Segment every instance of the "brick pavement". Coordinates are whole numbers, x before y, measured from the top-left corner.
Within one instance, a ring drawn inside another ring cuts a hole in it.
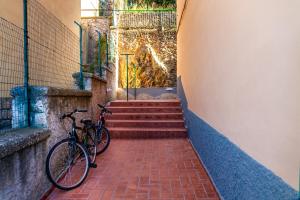
[[[98,167],[95,169],[91,169],[85,182],[80,187],[70,191],[63,191],[55,189],[47,199],[64,200],[71,200],[75,199],[88,200],[156,200],[176,200],[180,199],[185,200],[215,200],[219,199],[217,194],[205,170],[199,161],[188,140],[184,138],[178,138],[174,139],[113,139],[108,149],[104,154],[97,157],[97,163]]]

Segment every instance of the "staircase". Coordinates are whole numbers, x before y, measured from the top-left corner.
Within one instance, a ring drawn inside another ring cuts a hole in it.
[[[108,109],[112,111],[114,115],[107,115],[106,125],[110,132],[112,138],[134,138],[138,139],[149,138],[183,138],[187,137],[187,131],[184,124],[182,108],[179,100],[150,100],[124,101],[118,100],[110,103]]]

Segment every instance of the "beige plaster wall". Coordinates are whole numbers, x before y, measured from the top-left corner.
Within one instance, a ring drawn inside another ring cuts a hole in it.
[[[189,108],[195,113],[221,132],[225,134],[228,138],[255,159],[281,177],[294,188],[298,189],[300,158],[300,14],[300,0],[253,0],[249,1],[233,0],[216,1],[204,0],[188,0],[188,5],[178,33],[178,76],[181,77]],[[178,8],[182,7],[184,0],[178,0]]]
[[[39,0],[48,10],[58,17],[61,21],[63,23],[75,33],[79,36],[79,31],[78,27],[74,24],[74,21],[80,22],[81,8],[81,0]]]
[[[0,0],[0,17],[1,17],[11,22],[20,27],[24,26],[23,25],[23,19],[22,21],[23,13],[23,9],[22,4],[23,6],[23,1],[21,0]]]
[[[74,20],[80,21],[80,4],[81,0],[36,0],[39,2],[43,5],[51,12],[61,21],[75,33],[79,35],[78,26],[77,28],[74,24]],[[23,25],[23,0],[0,0],[0,17],[4,18],[11,22],[12,22],[20,27],[24,26]]]
[[[79,28],[74,23],[75,20],[80,22],[80,0],[28,0],[28,26],[30,39],[29,44],[29,85],[35,85],[50,86],[54,87],[73,88],[73,82],[72,73],[79,71]],[[22,30],[10,25],[11,22],[19,27],[23,28],[23,0],[0,0],[0,16],[9,22],[2,20],[5,25],[1,25],[0,36],[0,58],[3,62],[0,66],[0,81],[2,84],[0,91],[0,97],[8,97],[11,88],[23,84],[23,52],[18,49],[23,46],[23,34]],[[44,7],[40,6],[37,2],[41,3]],[[47,45],[46,49],[43,45]],[[43,8],[46,8],[48,12]]]

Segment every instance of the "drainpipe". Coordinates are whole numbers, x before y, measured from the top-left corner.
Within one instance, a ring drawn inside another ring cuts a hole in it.
[[[79,27],[80,33],[80,72],[79,83],[79,87],[82,91],[84,89],[83,76],[83,71],[82,56],[82,52],[83,54],[82,49],[82,27],[78,22],[74,21],[75,24]]]
[[[23,21],[24,39],[24,45],[23,49],[24,57],[24,80],[24,96],[25,102],[26,100],[24,107],[25,113],[25,121],[27,126],[30,126],[30,113],[29,90],[29,79],[28,60],[28,15],[27,10],[28,3],[27,5],[27,0],[23,0]]]

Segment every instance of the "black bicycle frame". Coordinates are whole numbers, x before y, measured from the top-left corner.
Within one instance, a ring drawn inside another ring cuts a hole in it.
[[[105,120],[104,113],[106,112],[101,111],[98,122],[96,128],[97,140],[99,141],[101,139],[102,135],[101,136],[102,132],[101,129],[102,131],[102,129],[105,125]]]

